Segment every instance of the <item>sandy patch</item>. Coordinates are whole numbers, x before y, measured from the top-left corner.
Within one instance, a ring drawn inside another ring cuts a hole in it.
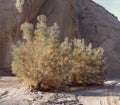
[[[16,77],[1,77],[0,80],[0,105],[120,105],[120,79],[110,80],[106,81],[104,86],[90,87],[72,87],[65,91],[57,93],[53,92],[49,92],[31,91],[24,88],[23,84],[20,83],[16,81]]]

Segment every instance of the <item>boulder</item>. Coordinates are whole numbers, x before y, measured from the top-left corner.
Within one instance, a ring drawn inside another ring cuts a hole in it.
[[[10,63],[11,59],[10,54],[10,45],[9,47],[10,43],[10,34],[13,34],[11,33],[13,29],[14,31],[14,27],[16,27],[16,25],[17,25],[15,21],[17,17],[18,13],[17,15],[17,11],[15,5],[14,7],[16,0],[0,0],[0,68],[6,68],[10,67]]]
[[[59,37],[58,38],[60,42],[67,36],[67,37],[71,39],[75,37],[78,38],[84,38],[87,43],[93,43],[94,48],[95,47],[103,47],[105,51],[105,56],[107,57],[108,65],[106,75],[109,77],[119,77],[120,73],[120,64],[119,66],[120,58],[120,49],[119,45],[120,41],[120,23],[116,17],[112,14],[110,13],[101,6],[95,3],[91,0],[1,0],[0,3],[0,12],[1,10],[0,19],[0,25],[1,23],[0,32],[0,67],[3,68],[9,68],[10,66],[11,59],[10,54],[10,49],[9,45],[13,42],[15,42],[21,38],[20,26],[23,22],[27,21],[32,23],[35,24],[36,22],[36,17],[41,14],[46,15],[48,19],[47,23],[50,27],[55,21],[59,26],[61,32]]]
[[[76,0],[75,6],[76,8],[76,12],[78,17],[79,25],[79,31],[83,39],[84,37],[85,41],[89,43],[92,42],[95,47],[102,47],[105,51],[105,55],[107,58],[108,67],[107,70],[107,76],[110,77],[120,77],[120,46],[119,48],[120,40],[120,23],[117,18],[112,14],[106,10],[101,6],[89,0]]]

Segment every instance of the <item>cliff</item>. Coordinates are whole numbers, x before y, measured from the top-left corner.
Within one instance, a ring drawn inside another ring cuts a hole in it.
[[[48,25],[52,25],[55,21],[59,25],[61,32],[59,37],[59,41],[62,41],[65,36],[71,38],[75,37],[80,38],[84,38],[87,43],[92,42],[95,48],[100,46],[103,47],[105,51],[105,55],[107,56],[108,66],[106,74],[109,77],[118,77],[120,74],[120,64],[119,66],[120,58],[120,49],[119,45],[120,41],[120,23],[116,17],[112,14],[110,13],[101,6],[95,3],[91,0],[1,0],[0,3],[0,13],[1,11],[0,18],[0,67],[3,68],[9,68],[10,66],[11,59],[10,54],[10,48],[9,46],[11,42],[15,42],[21,38],[19,28],[20,24],[24,22],[25,21],[32,22],[34,25],[36,22],[36,17],[41,14],[47,15],[48,19]]]

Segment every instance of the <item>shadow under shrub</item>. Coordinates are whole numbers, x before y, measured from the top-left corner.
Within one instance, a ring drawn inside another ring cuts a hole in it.
[[[47,20],[45,16],[41,15],[42,16],[38,16],[37,20],[38,20],[37,24],[35,28],[32,24],[25,22],[25,23],[21,25],[21,29],[23,32],[23,39],[25,39],[25,42],[21,42],[19,41],[17,45],[13,45],[12,47],[13,49],[12,54],[13,58],[12,65],[12,69],[13,73],[17,75],[20,79],[22,79],[29,88],[32,88],[46,91],[63,88],[68,85],[80,85],[101,84],[105,81],[104,80],[105,60],[103,56],[104,52],[102,48],[93,49],[91,44],[87,45],[86,46],[84,40],[78,39],[74,39],[70,41],[69,42],[67,37],[62,43],[58,43],[57,39],[59,34],[59,29],[56,23],[55,22],[53,26],[47,28],[46,22]]]

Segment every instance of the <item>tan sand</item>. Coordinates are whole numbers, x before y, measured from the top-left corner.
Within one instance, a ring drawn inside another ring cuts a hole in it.
[[[1,76],[0,79],[0,105],[120,105],[120,79],[118,79],[106,81],[104,86],[90,87],[73,87],[68,89],[68,90],[58,93],[52,92],[48,92],[32,91],[25,89],[24,85],[23,84],[16,81],[16,77],[9,77]]]

